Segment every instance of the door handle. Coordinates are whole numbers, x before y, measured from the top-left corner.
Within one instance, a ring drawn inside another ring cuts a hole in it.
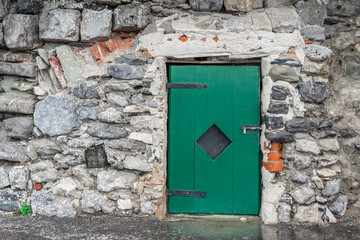
[[[249,130],[261,130],[261,126],[251,125],[242,125],[241,128],[243,132],[243,134],[247,134],[245,133]]]

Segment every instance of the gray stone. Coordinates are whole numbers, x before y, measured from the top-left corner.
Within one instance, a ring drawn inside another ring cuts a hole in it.
[[[116,58],[115,60],[117,64],[121,64],[138,65],[142,65],[146,64],[148,59],[146,58],[139,57],[132,54],[128,54],[128,55],[123,56],[120,58]]]
[[[333,121],[329,118],[327,117],[323,119],[319,124],[319,128],[329,128],[333,126]]]
[[[99,98],[98,92],[95,85],[89,86],[88,87],[86,83],[81,83],[81,84],[75,87],[73,91],[73,93],[77,98],[84,99],[90,99]]]
[[[30,165],[29,166],[29,170],[32,172],[36,172],[52,169],[55,167],[54,163],[51,161],[40,161],[35,163],[34,163]]]
[[[113,31],[138,31],[143,29],[147,26],[149,22],[150,8],[148,5],[140,4],[142,5],[134,4],[129,4],[125,5],[121,5],[116,8],[113,12],[114,16],[113,25]]]
[[[0,210],[8,212],[12,211],[12,209],[17,209],[20,207],[20,203],[18,202],[24,203],[26,199],[27,195],[27,192],[25,191],[20,191],[16,190],[16,191],[9,189],[3,189],[5,190],[0,190]],[[10,208],[9,209],[9,204],[12,207]]]
[[[0,74],[3,75],[13,75],[27,77],[34,78],[38,76],[38,69],[36,64],[32,64],[12,63],[7,63],[3,62],[1,63],[0,64]]]
[[[330,58],[332,52],[329,48],[322,46],[311,44],[307,44],[304,49],[305,54],[307,58],[308,58],[312,61],[324,61]]]
[[[22,190],[26,189],[28,180],[29,178],[29,172],[26,167],[22,166],[15,166],[10,170],[9,175],[10,184],[12,189],[22,189]]]
[[[18,0],[16,4],[16,11],[17,13],[28,14],[39,14],[41,10],[41,1],[39,0]]]
[[[130,173],[121,171],[111,170],[103,170],[105,171],[100,171],[97,176],[97,188],[99,191],[108,192],[119,189],[127,188],[131,188],[137,179],[137,177],[134,173]]]
[[[290,67],[282,65],[274,65],[270,70],[269,74],[273,81],[280,81],[293,82],[297,82],[300,80],[299,75],[294,67]]]
[[[252,10],[252,0],[224,0],[224,5],[227,12],[239,12],[237,11],[244,12],[248,12]]]
[[[302,204],[303,204],[313,197],[315,195],[315,191],[311,188],[304,186],[303,186],[299,188],[294,190],[290,193],[293,198],[297,203]]]
[[[31,178],[33,181],[34,182],[39,183],[43,183],[56,181],[58,177],[58,173],[56,169],[45,169],[45,170],[33,172],[31,174]]]
[[[135,156],[127,156],[123,162],[123,167],[126,169],[136,170],[140,171],[147,172],[151,171],[151,164],[149,164],[143,156],[139,155]]]
[[[88,148],[92,147],[95,143],[95,141],[93,139],[89,138],[75,138],[73,139],[72,139],[67,142],[69,146],[77,148]]]
[[[81,41],[86,42],[90,42],[103,41],[109,39],[111,31],[112,25],[112,11],[108,9],[105,9],[101,11],[96,11],[88,9],[84,9],[82,13],[81,30]]]
[[[327,13],[326,6],[324,5],[320,5],[314,1],[301,1],[297,6],[297,11],[300,17],[303,24],[308,25],[315,25],[322,26],[326,17],[327,17]]]
[[[10,137],[20,139],[28,139],[32,137],[32,132],[34,125],[32,117],[16,117],[12,118],[9,118],[4,120],[5,126],[5,128],[7,132],[7,136]]]
[[[3,25],[0,25],[0,48],[5,48],[6,47],[4,39],[4,32]]]
[[[309,206],[299,206],[294,216],[294,220],[298,221],[299,222],[306,222],[314,224],[319,224],[320,218],[319,213],[320,215],[319,209],[318,211],[319,205],[316,203],[313,204]]]
[[[119,140],[114,140],[106,141],[105,143],[107,147],[122,150],[143,150],[141,151],[145,150],[145,146],[144,145],[132,140],[128,139],[117,139]]]
[[[30,158],[26,155],[26,151],[25,147],[17,143],[4,141],[0,141],[0,159],[3,160],[11,161],[16,162],[24,162],[30,160]]]
[[[339,216],[344,216],[345,214],[348,202],[348,199],[346,195],[340,195],[329,207],[329,208],[331,211]]]
[[[80,197],[80,193],[81,192],[77,191],[78,186],[76,182],[73,178],[69,177],[64,177],[66,178],[61,178],[59,182],[57,182],[55,186],[52,189],[53,194],[58,196],[69,197]]]
[[[297,171],[292,171],[292,173],[290,177],[290,180],[296,182],[301,183],[305,183],[309,181],[309,177],[304,173]]]
[[[120,5],[122,2],[125,3],[127,2],[123,0],[97,0],[96,2],[101,4],[105,4],[109,5],[114,6]],[[130,1],[131,3],[131,0]]]
[[[291,33],[300,28],[300,23],[298,19],[298,16],[296,12],[293,8],[285,8],[287,9],[282,8],[276,9],[278,8],[271,8],[266,10],[266,12],[270,20],[272,27],[273,32],[278,33]]]
[[[308,81],[299,85],[299,92],[301,95],[301,100],[307,103],[315,103],[319,104],[322,103],[328,98],[329,94],[327,86],[324,84],[317,83],[312,81]]]
[[[152,202],[150,201],[144,203],[140,203],[141,212],[145,214],[147,214],[151,215],[155,214],[156,211],[158,207]]]
[[[75,42],[79,40],[79,28],[81,16],[80,12],[76,10],[68,9],[53,9],[55,10],[46,11],[41,14],[39,22],[39,33],[40,39],[47,41],[60,42]]]
[[[79,119],[84,121],[89,120],[95,120],[98,118],[96,117],[97,111],[97,107],[80,107],[79,112]]]
[[[297,118],[293,118],[290,122],[289,120],[285,125],[286,125],[286,130],[289,132],[308,132],[312,130],[317,128],[317,124],[314,122],[305,118],[295,117]]]
[[[312,159],[310,157],[306,156],[299,156],[297,154],[294,160],[294,163],[297,169],[303,169],[311,167]]]
[[[131,100],[132,103],[137,104],[141,103],[145,101],[143,96],[144,95],[140,93],[138,94],[132,95],[130,100]]]
[[[287,114],[289,110],[289,104],[285,103],[280,103],[278,104],[270,104],[268,111],[269,113],[280,114]]]
[[[337,139],[335,138],[328,138],[324,139],[321,139],[318,141],[319,145],[320,146],[322,150],[327,151],[339,151],[340,149],[340,147]]]
[[[67,45],[62,45],[56,48],[56,53],[59,60],[61,64],[62,69],[64,72],[65,77],[68,82],[78,82],[83,79],[82,78],[82,73],[84,69],[82,62],[77,56],[72,49]]]
[[[291,220],[291,206],[289,204],[285,203],[280,203],[278,208],[277,209],[278,214],[278,218],[281,223],[289,223]]]
[[[285,87],[284,86],[276,85],[272,87],[271,98],[277,100],[285,100],[287,96],[288,95]]]
[[[322,191],[322,195],[326,196],[330,196],[334,195],[338,193],[340,189],[340,183],[341,183],[340,179],[333,179],[335,180],[327,181],[325,183],[325,187]]]
[[[30,143],[31,146],[35,149],[36,153],[40,156],[51,156],[61,152],[62,150],[61,145],[55,141],[49,139],[43,138],[39,139],[33,139]]]
[[[34,15],[14,14],[10,14],[4,18],[4,39],[7,47],[14,50],[29,50],[38,47],[39,43],[38,20],[38,16]]]
[[[284,127],[283,117],[279,117],[268,115],[266,115],[265,118],[265,122],[267,129],[279,129]]]
[[[229,20],[228,20],[226,24],[226,26],[228,30],[228,32],[236,33],[240,33],[245,31],[247,30],[251,30],[252,28],[252,22],[245,18],[233,18]]]
[[[329,4],[326,5],[328,15],[331,16],[335,16],[348,17],[358,15],[360,12],[360,2],[357,0],[345,0],[339,1],[334,0],[336,1],[329,1]]]
[[[343,138],[353,138],[357,136],[358,135],[356,131],[354,129],[350,128],[345,128],[347,129],[341,129],[340,132],[340,136]]]
[[[25,114],[33,114],[34,112],[34,107],[36,102],[34,99],[24,98],[16,98],[4,96],[0,96],[0,112],[18,113]]]
[[[42,190],[43,191],[33,191],[31,196],[30,201],[32,208],[35,213],[49,217],[55,216],[57,214],[58,208],[54,197],[48,193]]]
[[[66,217],[73,218],[76,216],[77,212],[77,210],[70,204],[61,204],[58,209],[57,214],[56,216],[60,218]]]
[[[335,131],[329,130],[325,130],[321,131],[318,131],[310,132],[310,135],[316,139],[331,137],[335,137],[337,133]]]
[[[196,11],[204,11],[208,12],[210,11],[215,12],[219,12],[221,9],[223,5],[224,1],[222,0],[190,0],[190,4],[192,9]]]
[[[36,57],[35,56],[34,54],[26,53],[15,53],[3,51],[4,52],[0,52],[0,61],[8,62],[12,62],[16,63],[21,62],[34,62]]]
[[[132,66],[124,64],[120,64],[122,65],[110,65],[107,70],[108,70],[109,75],[110,75],[115,78],[122,79],[142,79],[144,76],[145,72],[142,66],[138,66],[132,65]],[[1,71],[1,67],[0,69]]]
[[[270,8],[274,7],[274,8],[283,6],[287,6],[291,5],[291,0],[264,0],[264,5],[266,8]]]
[[[304,139],[298,139],[296,142],[296,150],[301,152],[310,153],[316,155],[320,154],[320,149],[315,141],[312,141]]]
[[[117,200],[117,205],[118,209],[123,210],[129,210],[133,208],[133,205],[131,200],[129,199],[121,199]]]
[[[36,56],[36,61],[37,65],[40,70],[44,70],[48,68],[49,66],[42,58],[38,56],[37,58]]]
[[[2,19],[7,15],[8,11],[6,1],[5,4],[4,4],[3,0],[1,0],[0,3],[0,20],[4,20]]]
[[[125,116],[126,115],[112,107],[105,111],[100,113],[98,117],[98,118],[101,122],[110,123],[125,123],[126,121]]]
[[[70,101],[58,96],[50,96],[45,99],[37,103],[35,108],[34,117],[34,122],[36,127],[40,129],[42,133],[50,136],[54,136],[69,133],[73,130],[79,127],[79,123],[75,108]]]
[[[10,186],[9,175],[8,177],[7,167],[3,166],[1,167],[0,168],[0,188],[4,188],[8,186]]]
[[[324,186],[322,181],[320,177],[316,176],[312,176],[311,179],[313,183],[314,181],[314,183],[318,189],[322,190],[323,188],[324,190]]]
[[[97,212],[102,210],[105,213],[109,213],[113,211],[108,212],[110,203],[107,199],[106,196],[101,195],[98,191],[92,190],[84,190],[82,194],[82,199],[81,203],[82,203],[81,207],[83,211],[90,213],[92,213]]]
[[[152,108],[157,108],[158,106],[158,105],[155,101],[149,100],[151,101],[147,101],[146,104],[148,106]]]
[[[130,88],[129,84],[125,83],[109,83],[105,85],[105,87],[113,91],[124,91],[129,89]]]
[[[110,103],[111,103],[118,106],[124,107],[129,105],[129,104],[126,98],[123,94],[112,93],[108,93],[107,95],[106,93],[106,97],[109,102]]]
[[[356,80],[360,80],[360,64],[352,63],[348,63],[346,66],[345,72],[345,76]]]
[[[98,123],[91,125],[87,130],[90,135],[95,137],[111,139],[120,138],[126,137],[128,134],[128,132],[118,124],[112,124],[114,125],[103,123]]]
[[[291,133],[284,131],[280,131],[282,132],[270,133],[265,133],[266,138],[272,142],[279,143],[287,143],[294,142],[294,138]]]
[[[304,40],[319,41],[325,41],[326,35],[326,29],[322,27],[307,27],[309,28],[305,28],[301,29],[301,33],[304,39]]]
[[[103,168],[109,166],[109,164],[107,160],[107,156],[103,145],[99,145],[85,150],[85,156],[86,164],[87,168]]]
[[[316,172],[318,175],[319,176],[325,178],[332,177],[336,176],[336,172],[333,170],[325,168],[320,168],[322,169],[317,169]]]

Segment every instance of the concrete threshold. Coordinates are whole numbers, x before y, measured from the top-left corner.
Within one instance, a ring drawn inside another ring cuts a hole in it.
[[[244,222],[251,221],[261,221],[261,219],[259,216],[247,215],[231,215],[211,214],[168,214],[167,216],[167,220],[171,221],[182,220],[197,220],[195,219],[204,220],[222,220],[227,221],[225,220],[234,221],[240,221]]]

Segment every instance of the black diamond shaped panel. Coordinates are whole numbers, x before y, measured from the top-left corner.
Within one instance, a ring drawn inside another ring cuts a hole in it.
[[[214,123],[196,142],[213,160],[218,156],[231,144],[231,140],[227,138],[227,137]]]

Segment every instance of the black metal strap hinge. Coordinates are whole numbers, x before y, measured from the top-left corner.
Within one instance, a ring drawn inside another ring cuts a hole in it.
[[[198,89],[207,88],[207,85],[206,84],[194,83],[167,83],[166,85],[167,89],[176,88],[181,88]]]
[[[196,197],[200,197],[205,198],[206,196],[206,192],[201,191],[197,191],[181,190],[167,190],[167,195],[170,196],[179,196]]]

